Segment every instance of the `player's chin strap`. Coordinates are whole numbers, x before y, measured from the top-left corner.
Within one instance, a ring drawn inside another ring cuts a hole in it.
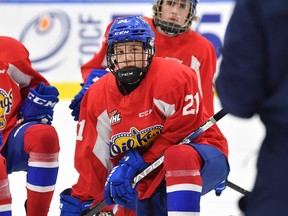
[[[221,110],[208,119],[207,121],[184,139],[178,144],[185,144],[189,143],[199,136],[201,134],[212,126],[223,117],[228,113],[223,110],[222,108]],[[135,177],[131,183],[132,188],[134,188],[138,182],[158,167],[164,162],[164,156],[162,156],[154,162],[145,169]],[[96,216],[96,214],[100,212],[107,205],[104,199],[102,202],[101,202],[89,211],[85,216]],[[228,181],[226,182],[228,186],[237,191],[245,195],[248,191]]]

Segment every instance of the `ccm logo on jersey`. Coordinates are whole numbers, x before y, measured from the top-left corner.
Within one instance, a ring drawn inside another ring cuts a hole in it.
[[[30,92],[29,91],[28,98],[28,99],[32,100],[34,103],[47,107],[55,108],[53,107],[55,106],[57,102],[53,102],[48,100],[46,100],[42,98],[38,97],[32,93]]]
[[[139,118],[147,116],[152,113],[152,109],[139,113],[139,117],[141,117]]]

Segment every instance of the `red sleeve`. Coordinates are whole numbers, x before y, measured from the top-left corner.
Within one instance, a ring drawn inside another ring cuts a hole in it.
[[[14,66],[18,69],[19,69],[18,73],[22,73],[27,75],[32,79],[28,82],[30,83],[26,86],[21,87],[21,83],[18,82],[21,82],[14,79],[19,85],[20,83],[21,93],[24,98],[28,95],[30,87],[35,89],[37,85],[41,82],[42,82],[46,85],[50,85],[49,83],[40,73],[33,69],[30,61],[27,57],[26,59],[20,59],[16,61],[11,63]]]
[[[175,86],[172,89],[161,95],[156,98],[159,102],[156,102],[156,106],[162,116],[163,114],[164,124],[162,133],[156,140],[147,152],[143,154],[144,161],[150,164],[163,155],[164,151],[172,145],[175,145],[179,143],[188,135],[194,131],[206,121],[209,117],[206,110],[203,105],[196,80],[197,80],[195,73],[192,73],[190,68],[184,66],[182,70],[188,70],[190,72],[184,71],[178,75],[178,79],[184,79],[178,82],[178,86],[173,83],[165,83],[161,86]],[[193,142],[197,143],[201,143],[213,145],[222,151],[227,156],[228,152],[226,139],[217,127],[214,127],[206,131]],[[171,63],[170,66],[172,68]]]
[[[21,93],[23,98],[27,96],[30,88],[35,88],[39,82],[43,82],[47,85],[49,85],[48,81],[38,72],[33,69],[31,62],[29,58],[29,52],[22,43],[11,37],[1,36],[0,39],[0,46],[3,51],[1,49],[0,55],[0,59],[5,63],[9,64],[9,73],[12,79],[18,84],[21,89]]]
[[[107,36],[109,31],[112,24],[112,21],[107,27],[105,32],[103,40],[99,51],[94,54],[91,60],[81,66],[81,72],[83,81],[86,82],[86,80],[87,76],[91,73],[92,69],[96,68],[99,69],[106,69],[107,65],[106,64],[106,57],[107,45],[106,47],[107,40]]]
[[[202,55],[206,57],[205,58],[201,58],[202,62],[200,62],[200,74],[202,86],[203,96],[203,103],[209,115],[210,116],[214,115],[214,77],[216,70],[216,65],[217,59],[215,51],[213,45],[209,42],[207,42],[207,45],[202,47],[207,47],[205,55]]]
[[[94,103],[94,101],[88,98],[95,98],[94,84],[92,85],[83,98],[81,105],[79,122],[77,128],[77,137],[74,162],[76,170],[80,174],[77,183],[72,188],[72,196],[76,197],[82,201],[93,200],[98,203],[104,199],[103,191],[107,175],[112,166],[109,156],[109,135],[112,129],[108,125],[109,120],[107,112],[99,106],[99,103]],[[97,109],[95,104],[98,104]],[[101,114],[101,110],[103,110]]]

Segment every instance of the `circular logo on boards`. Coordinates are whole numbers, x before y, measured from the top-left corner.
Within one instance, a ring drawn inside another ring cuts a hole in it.
[[[40,72],[45,72],[49,71],[53,69],[63,62],[65,56],[59,57],[59,53],[66,43],[70,32],[71,27],[70,20],[67,14],[60,10],[48,10],[50,11],[45,11],[35,16],[24,28],[20,36],[20,41],[26,46],[30,53],[30,57],[33,65],[36,70]]]

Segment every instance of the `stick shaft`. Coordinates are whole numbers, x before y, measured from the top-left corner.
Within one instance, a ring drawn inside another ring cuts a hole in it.
[[[104,199],[103,201],[102,201],[97,205],[93,208],[86,214],[83,216],[96,216],[96,214],[100,212],[105,206],[107,206],[106,202],[105,201]]]
[[[246,195],[250,192],[245,189],[233,183],[228,180],[226,180],[226,185],[231,188],[240,193],[244,195]]]

